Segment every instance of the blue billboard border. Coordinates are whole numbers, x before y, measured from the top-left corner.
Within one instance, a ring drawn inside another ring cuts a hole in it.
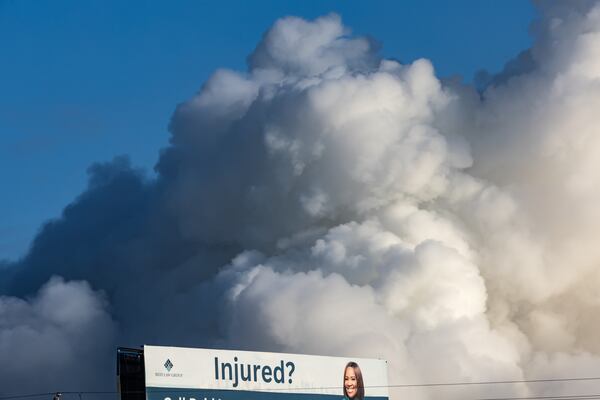
[[[299,393],[278,391],[253,391],[239,390],[217,389],[204,389],[153,387],[146,387],[146,396],[147,400],[341,400],[344,398],[343,394]],[[367,396],[363,399],[368,400],[389,400],[389,397],[379,396]]]

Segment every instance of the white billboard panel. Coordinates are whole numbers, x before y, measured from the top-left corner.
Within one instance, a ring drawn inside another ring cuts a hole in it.
[[[331,400],[346,397],[352,400],[387,400],[388,396],[387,364],[384,360],[302,355],[292,354],[168,347],[144,346],[146,390],[148,400],[280,400]]]

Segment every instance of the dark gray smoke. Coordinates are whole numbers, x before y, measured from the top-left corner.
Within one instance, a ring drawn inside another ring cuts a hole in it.
[[[147,178],[123,157],[89,168],[89,187],[65,209],[61,218],[44,224],[24,259],[0,266],[0,393],[114,389],[114,346],[147,344],[232,348],[385,358],[390,364],[390,383],[499,380],[595,375],[600,363],[598,328],[600,265],[597,228],[600,222],[600,136],[597,110],[600,99],[600,8],[589,2],[542,3],[534,28],[535,44],[495,75],[481,73],[478,88],[441,83],[427,59],[406,65],[380,58],[372,41],[352,36],[335,14],[308,21],[290,16],[276,22],[249,57],[247,73],[218,69],[197,95],[178,107],[171,121],[171,143],[159,156],[156,179]],[[393,389],[392,398],[475,398],[497,396],[599,392],[594,382],[576,387],[551,383],[440,389]]]

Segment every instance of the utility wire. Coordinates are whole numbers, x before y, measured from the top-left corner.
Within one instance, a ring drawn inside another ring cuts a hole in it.
[[[600,377],[579,377],[577,378],[554,378],[540,379],[518,380],[477,381],[463,382],[434,382],[414,384],[401,384],[379,385],[364,386],[365,389],[374,388],[400,388],[423,387],[437,387],[458,386],[481,385],[508,384],[533,383],[569,382],[580,381],[587,381],[600,380]],[[320,389],[328,390],[340,388],[338,385],[333,387],[327,387],[279,388],[261,388],[261,390],[268,391],[297,390],[322,390]],[[155,392],[159,392],[156,389]]]
[[[537,396],[515,397],[486,398],[474,399],[477,400],[571,400],[594,399],[600,399],[600,394],[581,394],[577,395],[565,395],[543,396]]]
[[[507,397],[485,398],[477,398],[471,400],[587,400],[600,399],[600,394],[579,394],[575,395],[566,395],[544,396]],[[19,399],[26,398],[46,396],[51,396],[55,394],[55,392],[49,392],[45,393],[40,393],[0,397],[1,400]],[[63,394],[76,394],[80,396],[83,394],[119,394],[119,392],[113,391],[79,391],[77,392],[73,391],[71,392],[60,392]],[[131,391],[127,392],[123,392],[120,394],[131,394],[138,393],[136,394],[144,393],[144,391]]]
[[[45,393],[40,393],[30,394],[16,395],[6,396],[0,397],[0,400],[18,399],[35,397],[48,396],[52,396],[57,392],[49,392]]]
[[[577,378],[556,378],[540,379],[518,380],[481,381],[463,382],[438,382],[415,384],[401,384],[387,385],[387,387],[421,387],[444,386],[455,386],[478,385],[504,384],[527,383],[561,382],[576,381],[583,381],[600,380],[600,377],[581,377]]]
[[[600,377],[580,377],[578,378],[555,378],[541,379],[519,380],[478,381],[470,382],[434,382],[415,384],[401,384],[370,386],[365,386],[365,389],[374,388],[400,388],[423,387],[437,387],[458,386],[481,385],[506,384],[533,383],[564,382],[600,380]],[[586,394],[584,395],[554,396],[520,397],[490,398],[474,399],[475,400],[538,400],[561,399],[575,399],[579,400],[588,399],[600,399],[600,394]],[[128,391],[124,392],[114,391],[61,391],[62,394],[76,394],[80,396],[83,394],[105,395],[110,394],[136,394],[147,393],[144,389],[143,391]],[[0,400],[12,400],[55,395],[56,392],[47,392],[43,393],[25,394],[4,396],[0,397]],[[261,388],[261,391],[304,390],[328,390],[338,389],[339,385],[334,387],[304,388]],[[190,389],[171,388],[167,389],[152,390],[153,393],[180,391],[187,391]]]

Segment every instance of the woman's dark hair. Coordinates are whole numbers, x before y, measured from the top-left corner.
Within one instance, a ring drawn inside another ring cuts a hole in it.
[[[353,399],[356,400],[364,400],[364,384],[361,370],[356,362],[351,361],[347,363],[344,369],[343,380],[343,390],[344,396],[349,398],[346,389],[345,381],[346,369],[350,367],[353,369],[356,377],[357,387],[357,392]]]

